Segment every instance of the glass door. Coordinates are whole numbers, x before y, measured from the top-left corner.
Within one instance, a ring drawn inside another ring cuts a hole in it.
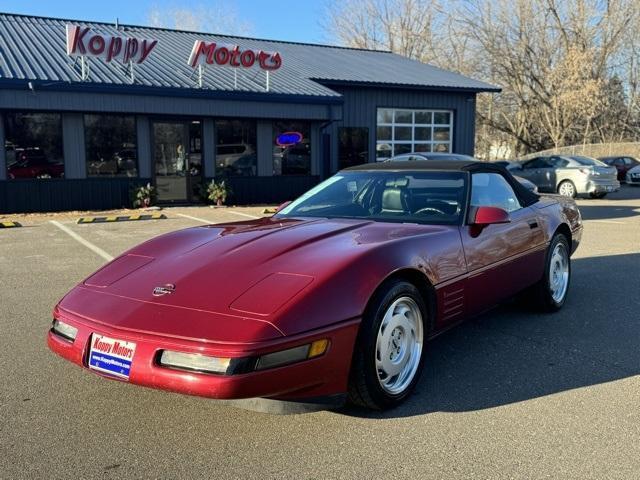
[[[201,121],[182,121],[180,122],[153,122],[153,135],[155,174],[155,179],[158,197],[158,201],[162,203],[180,203],[198,201],[198,189],[202,173]]]

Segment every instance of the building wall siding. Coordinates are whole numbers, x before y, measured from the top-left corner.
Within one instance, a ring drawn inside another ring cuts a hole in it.
[[[151,126],[148,117],[143,115],[136,116],[137,144],[138,166],[139,177],[143,179],[150,179],[152,176],[153,160],[152,156],[151,133]]]
[[[445,109],[454,111],[454,127],[452,143],[452,152],[473,155],[474,149],[475,94],[464,92],[459,93],[453,92],[424,91],[415,89],[344,87],[332,87],[344,96],[342,119],[334,122],[327,128],[333,137],[332,160],[332,171],[336,171],[338,167],[338,141],[337,133],[339,127],[367,127],[369,131],[369,162],[375,162],[376,134],[376,118],[377,108],[391,107],[418,109]]]
[[[6,176],[7,172],[6,171],[7,167],[6,162],[6,152],[4,147],[5,143],[4,126],[4,122],[2,118],[0,118],[0,181],[6,180]]]
[[[214,99],[203,96],[198,98],[182,97],[99,93],[9,90],[0,89],[0,108],[13,109],[67,111],[108,112],[122,112],[138,114],[178,115],[247,118],[302,119],[326,120],[341,112],[335,105],[277,102],[264,102],[236,100],[231,93],[228,99]]]
[[[63,149],[65,169],[65,178],[70,179],[83,179],[87,177],[86,156],[84,129],[84,121],[83,114],[77,113],[64,113],[62,117]]]
[[[119,178],[100,179],[95,177],[85,179],[50,179],[16,180],[0,182],[0,213],[12,213],[96,209],[108,209],[126,207],[130,206],[129,192],[132,186],[142,184],[147,181],[141,179]]]

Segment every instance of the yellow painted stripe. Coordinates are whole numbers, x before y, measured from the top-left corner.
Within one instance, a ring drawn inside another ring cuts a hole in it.
[[[105,221],[110,222],[117,221],[117,217],[115,216],[110,216],[105,218]]]
[[[129,216],[129,220],[139,220],[140,218],[140,214],[136,214],[138,215],[133,215]]]

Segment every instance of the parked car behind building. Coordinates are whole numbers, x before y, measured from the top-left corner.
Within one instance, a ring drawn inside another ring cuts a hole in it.
[[[617,169],[593,158],[582,156],[566,156],[554,155],[552,156],[541,156],[522,162],[512,164],[509,168],[514,175],[521,176],[536,184],[541,192],[557,193],[574,198],[578,195],[586,194],[593,198],[602,198],[609,193],[619,190],[621,184],[617,179]]]
[[[422,160],[443,161],[478,161],[478,160],[468,155],[452,153],[430,152],[414,152],[412,153],[399,155],[383,161],[385,162],[396,161],[418,161]],[[538,193],[538,187],[532,182],[518,175],[513,176],[526,188],[531,192]],[[499,161],[497,162],[490,162],[494,165],[497,165],[506,168],[512,163],[508,161]]]
[[[640,161],[639,161],[633,157],[627,156],[611,156],[607,157],[602,157],[598,159],[607,164],[616,168],[618,173],[617,177],[620,182],[626,182],[626,176],[628,171],[637,166],[640,165]]]
[[[626,183],[630,185],[640,185],[640,164],[636,166],[627,171],[626,176]]]

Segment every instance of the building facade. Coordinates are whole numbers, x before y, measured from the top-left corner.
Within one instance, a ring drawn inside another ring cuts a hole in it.
[[[476,93],[484,91],[499,91],[496,87],[386,52],[222,36],[210,34],[5,14],[0,14],[0,213],[129,207],[131,188],[148,183],[155,185],[160,203],[173,204],[200,202],[203,182],[224,177],[231,187],[230,202],[240,204],[275,203],[293,198],[339,169],[412,151],[437,151],[473,154]]]

